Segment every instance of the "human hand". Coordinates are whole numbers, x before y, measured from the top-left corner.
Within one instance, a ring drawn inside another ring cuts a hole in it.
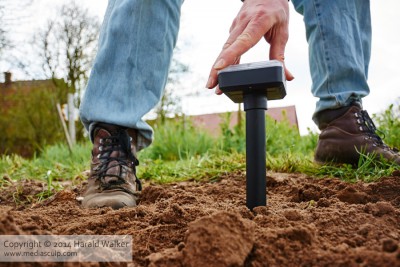
[[[289,12],[288,0],[245,0],[243,5],[235,19],[234,19],[229,32],[229,37],[224,45],[211,70],[206,87],[211,89],[217,86],[216,90],[216,94],[223,94],[218,85],[217,72],[226,67],[233,64],[239,64],[241,56],[256,44],[263,36],[270,45],[269,58],[278,60],[284,63],[284,57],[285,47],[288,40]],[[285,73],[286,79],[290,81],[294,79],[293,75],[285,68]]]

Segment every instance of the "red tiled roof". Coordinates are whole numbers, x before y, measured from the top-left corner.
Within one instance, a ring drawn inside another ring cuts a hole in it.
[[[55,82],[60,84],[61,87],[66,85],[63,79],[58,79],[54,81],[50,79],[48,80],[32,80],[16,81],[0,83],[0,104],[8,108],[13,105],[14,100],[10,99],[10,96],[14,95],[17,92],[22,92],[27,95],[34,90],[50,90],[56,88]]]
[[[227,113],[216,113],[212,114],[208,114],[189,116],[190,119],[195,127],[200,127],[204,129],[210,133],[214,135],[218,135],[220,130],[220,125],[223,121]],[[282,121],[286,117],[289,122],[289,124],[295,126],[298,130],[298,122],[297,117],[296,110],[295,106],[286,106],[288,107],[283,107],[269,108],[266,113],[266,114],[277,121]],[[231,112],[230,123],[231,127],[235,126],[238,122],[238,112]]]
[[[0,83],[0,90],[3,89],[18,89],[23,88],[21,89],[29,88],[33,88],[50,87],[54,87],[54,84],[52,80],[27,80],[25,81],[14,81],[10,83]]]

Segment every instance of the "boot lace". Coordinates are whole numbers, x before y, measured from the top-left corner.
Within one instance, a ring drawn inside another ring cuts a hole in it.
[[[114,135],[100,139],[100,145],[99,147],[100,153],[97,157],[100,159],[100,163],[96,170],[96,175],[101,182],[103,189],[108,189],[113,186],[122,184],[127,183],[125,179],[122,175],[124,169],[132,168],[134,175],[136,179],[136,185],[138,190],[141,191],[142,187],[141,182],[136,175],[136,169],[135,167],[139,165],[139,161],[133,154],[130,147],[130,138],[125,135],[121,130],[117,135]],[[105,182],[105,177],[115,177],[119,180],[112,183]],[[108,173],[106,172],[115,167],[119,167],[119,174]],[[117,156],[111,156],[113,151],[118,151]]]
[[[385,150],[389,150],[395,153],[399,152],[400,151],[396,148],[391,148],[384,143],[383,140],[385,138],[385,134],[377,129],[374,123],[367,112],[368,111],[362,110],[360,112],[356,112],[355,115],[357,118],[357,122],[360,126],[360,131],[362,131],[366,133],[368,139],[372,139],[374,143],[374,146],[380,146],[384,148]],[[377,132],[381,134],[383,138],[381,138],[377,133]]]

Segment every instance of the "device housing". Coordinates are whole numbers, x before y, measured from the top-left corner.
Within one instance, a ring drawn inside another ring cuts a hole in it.
[[[218,77],[219,87],[223,93],[225,93],[234,103],[242,103],[244,94],[251,93],[260,93],[265,94],[268,100],[272,100],[283,99],[286,95],[286,81],[283,64],[279,61],[275,60],[267,61],[232,65],[218,72]]]

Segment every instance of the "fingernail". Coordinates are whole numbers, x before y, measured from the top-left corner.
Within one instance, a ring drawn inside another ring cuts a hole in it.
[[[210,76],[207,82],[206,87],[207,88],[209,88],[210,89],[213,83],[213,78],[211,77]]]
[[[215,63],[214,68],[216,69],[220,69],[224,67],[225,63],[224,59],[220,59]]]

